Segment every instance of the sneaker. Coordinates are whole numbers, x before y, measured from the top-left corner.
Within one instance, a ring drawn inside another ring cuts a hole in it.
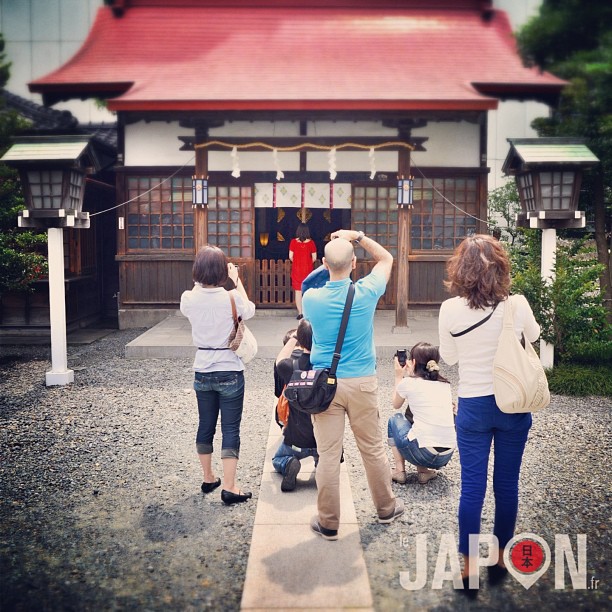
[[[418,482],[423,485],[430,481],[438,476],[438,471],[434,469],[427,469],[427,471],[419,471],[417,475]]]
[[[394,511],[390,515],[383,517],[379,517],[378,522],[384,524],[388,524],[394,521],[397,517],[401,516],[404,512],[404,503],[402,499],[396,498],[396,503]]]
[[[281,492],[287,492],[295,490],[296,486],[296,478],[301,468],[301,464],[300,460],[296,457],[291,457],[286,466],[284,475],[281,484]]]
[[[319,524],[318,517],[314,516],[311,520],[310,526],[312,531],[317,534],[321,536],[324,540],[334,541],[338,539],[338,530],[327,529]]]

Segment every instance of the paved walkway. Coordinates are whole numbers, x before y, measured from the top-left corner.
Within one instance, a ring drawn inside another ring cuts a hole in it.
[[[273,418],[270,427],[241,605],[244,611],[291,610],[373,610],[373,603],[346,464],[341,466],[341,521],[338,541],[326,541],[312,533],[309,526],[310,520],[316,513],[316,488],[313,459],[304,459],[295,492],[285,493],[280,491],[281,476],[274,471],[271,460],[281,439],[280,431]],[[177,312],[126,345],[125,354],[128,359],[151,358],[191,358],[194,354],[189,321]],[[395,313],[391,311],[378,311],[375,318],[375,340],[378,357],[391,357],[398,348],[409,348],[419,340],[438,344],[437,311],[422,311],[409,313],[407,328],[395,328]],[[255,317],[247,322],[259,342],[258,358],[276,358],[286,331],[298,325],[296,319],[285,311],[258,311]],[[294,575],[295,557],[300,559],[300,579],[296,580]]]
[[[190,358],[194,356],[195,350],[191,338],[191,328],[188,320],[177,311],[175,315],[170,316],[126,345],[125,355],[127,359],[152,358]],[[395,311],[377,311],[375,318],[375,340],[378,357],[392,357],[397,349],[409,347],[420,341],[426,341],[438,345],[437,318],[438,310],[409,311],[407,328],[395,328]],[[246,322],[258,341],[258,358],[276,358],[282,344],[282,339],[286,331],[297,326],[297,320],[284,310],[258,310],[255,316]]]

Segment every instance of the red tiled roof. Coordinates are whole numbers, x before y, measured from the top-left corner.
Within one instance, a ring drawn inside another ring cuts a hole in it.
[[[395,110],[483,110],[497,107],[496,97],[541,97],[558,94],[565,82],[549,74],[524,67],[516,51],[510,25],[504,12],[492,11],[485,20],[479,10],[406,8],[369,9],[365,8],[235,7],[206,6],[134,6],[117,18],[110,7],[101,7],[87,40],[73,58],[56,71],[30,83],[30,91],[43,93],[47,102],[81,95],[110,96],[110,110]]]

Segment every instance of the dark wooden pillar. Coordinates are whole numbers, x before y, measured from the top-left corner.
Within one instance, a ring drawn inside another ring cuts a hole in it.
[[[196,206],[194,209],[194,252],[196,253],[201,247],[206,245],[208,241],[207,236],[207,232],[208,210],[206,206]],[[201,177],[207,178],[208,174],[208,148],[195,148],[195,174],[198,178]]]
[[[396,263],[397,267],[397,280],[396,313],[395,328],[407,327],[407,316],[409,293],[409,261],[410,217],[411,211],[407,205],[398,209],[398,255]],[[398,167],[398,176],[408,178],[410,175],[410,149],[400,149],[398,155],[399,160]]]

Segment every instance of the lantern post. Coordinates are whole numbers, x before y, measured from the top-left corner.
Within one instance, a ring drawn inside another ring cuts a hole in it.
[[[526,138],[522,139],[508,139],[510,150],[502,167],[504,174],[515,176],[522,210],[517,216],[517,226],[522,227],[542,229],[541,258],[541,277],[546,284],[554,282],[556,257],[556,229],[577,228],[585,228],[585,213],[577,209],[583,170],[598,163],[598,158],[587,148],[582,139],[570,138]],[[540,340],[540,361],[545,368],[552,368],[554,364],[554,345]]]
[[[18,170],[27,208],[19,213],[18,227],[46,229],[48,238],[48,269],[52,368],[46,374],[46,386],[65,385],[74,381],[74,372],[67,367],[67,350],[64,273],[64,251],[63,228],[90,228],[89,212],[82,212],[85,183],[85,176],[100,169],[100,160],[90,143],[91,136],[76,135],[72,136],[43,136],[19,137],[0,160]]]

